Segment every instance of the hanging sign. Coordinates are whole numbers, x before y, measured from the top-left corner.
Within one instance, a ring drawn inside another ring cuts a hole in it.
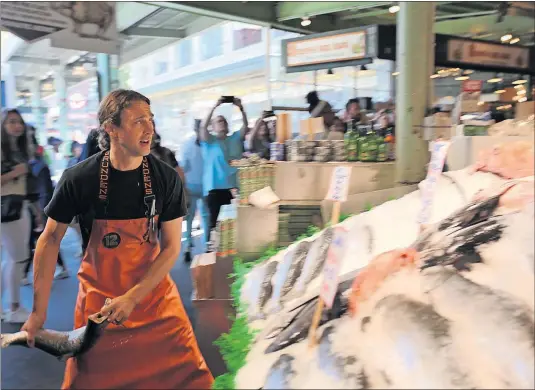
[[[370,47],[369,40],[377,34],[374,28],[359,28],[355,29],[342,30],[330,33],[326,33],[314,34],[302,37],[287,39],[282,41],[282,66],[286,69],[286,73],[299,72],[339,67],[344,66],[354,66],[362,64],[371,63],[371,59],[374,55],[374,47]]]
[[[119,37],[116,26],[116,2],[92,2],[88,1],[58,2],[14,2],[2,2],[2,11],[0,15],[0,22],[3,28],[29,43],[49,37],[52,46],[62,48],[99,53],[118,54],[120,47]]]
[[[480,42],[476,41],[457,39],[448,40],[448,49],[447,60],[451,62],[460,63],[473,64],[490,66],[490,65],[510,68],[529,69],[529,57],[530,55],[529,48],[514,46]]]
[[[462,83],[462,92],[473,93],[477,92],[481,92],[483,84],[483,80],[464,80]]]

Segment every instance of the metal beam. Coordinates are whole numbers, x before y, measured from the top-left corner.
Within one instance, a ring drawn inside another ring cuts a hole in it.
[[[196,1],[182,2],[155,2],[151,1],[143,3],[214,18],[251,24],[304,34],[309,34],[319,32],[325,32],[353,27],[353,23],[342,23],[331,15],[319,15],[312,20],[312,24],[305,28],[300,25],[300,20],[296,19],[284,22],[280,22],[276,19],[275,2],[248,2],[242,3],[236,6],[236,3],[223,1],[219,2],[200,2]]]
[[[350,10],[359,10],[394,4],[391,2],[313,2],[298,2],[282,1],[277,4],[277,17],[278,21],[283,21],[295,19],[300,19],[303,17],[309,17]]]
[[[161,38],[174,38],[178,39],[185,38],[186,36],[185,30],[181,29],[157,28],[135,27],[130,27],[122,31],[123,35],[132,36],[148,37]]]
[[[491,15],[495,15],[497,11],[481,11],[483,12],[462,13],[444,15],[436,16],[434,21],[451,20],[472,17]]]
[[[396,18],[395,14],[390,14],[389,10],[387,9],[376,9],[378,10],[374,10],[366,12],[359,12],[352,14],[345,15],[340,18],[342,20],[351,20],[364,18],[368,17],[372,17],[386,15],[390,15],[393,23],[394,23],[396,22]]]
[[[60,60],[58,59],[49,59],[36,57],[22,56],[12,56],[9,61],[12,62],[18,62],[32,64],[40,65],[57,66],[61,65]]]

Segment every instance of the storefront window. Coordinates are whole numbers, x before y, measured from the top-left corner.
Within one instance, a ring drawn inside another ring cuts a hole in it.
[[[242,29],[238,29],[233,31],[233,50],[237,50],[262,42],[262,30],[258,28],[244,28]]]
[[[201,59],[205,60],[222,55],[223,51],[223,30],[222,26],[217,26],[207,30],[203,32],[200,38],[201,45]]]
[[[167,73],[168,69],[168,62],[166,61],[157,61],[155,64],[155,76],[158,76]]]
[[[192,64],[192,39],[186,39],[179,42],[175,47],[175,69],[187,66]]]

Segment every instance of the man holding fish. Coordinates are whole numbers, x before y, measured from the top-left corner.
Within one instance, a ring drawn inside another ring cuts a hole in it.
[[[115,90],[102,101],[99,111],[99,143],[102,151],[65,171],[45,212],[48,217],[47,225],[37,244],[34,261],[34,304],[32,314],[22,329],[28,332],[29,345],[33,344],[36,332],[41,329],[45,321],[59,245],[71,220],[78,216],[83,236],[84,255],[78,276],[80,283],[75,312],[75,328],[84,327],[89,316],[99,312],[110,323],[96,345],[84,354],[68,360],[62,388],[187,388],[204,389],[211,388],[213,378],[202,356],[176,287],[169,274],[180,252],[183,215],[187,213],[182,181],[173,169],[150,154],[151,140],[154,134],[154,124],[149,99],[135,91]]]

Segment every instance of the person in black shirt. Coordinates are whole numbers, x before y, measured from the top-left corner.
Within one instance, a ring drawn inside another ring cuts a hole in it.
[[[212,388],[213,378],[201,354],[177,289],[169,274],[180,253],[183,217],[187,212],[183,186],[176,170],[150,154],[151,140],[154,133],[154,123],[149,99],[135,91],[117,90],[110,93],[101,103],[98,115],[100,124],[99,144],[102,151],[66,170],[63,174],[51,201],[45,209],[48,221],[36,247],[34,271],[34,309],[22,329],[28,332],[28,345],[34,344],[35,333],[45,322],[54,268],[60,242],[72,218],[78,215],[83,235],[84,256],[78,274],[80,283],[75,312],[74,328],[86,326],[88,318],[110,322],[98,343],[82,356],[67,361],[62,388],[156,388]]]

